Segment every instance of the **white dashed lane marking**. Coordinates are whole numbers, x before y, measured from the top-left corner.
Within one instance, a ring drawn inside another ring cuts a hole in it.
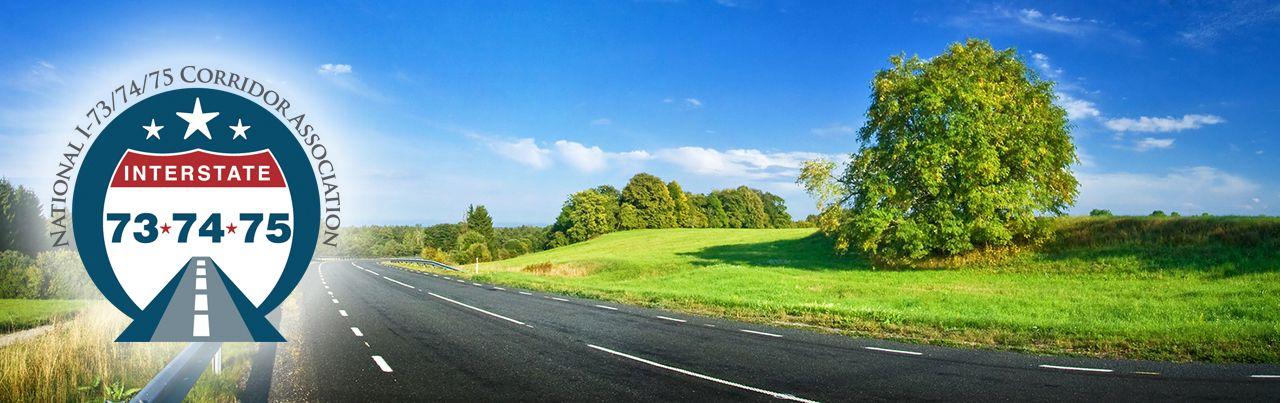
[[[548,297],[551,299],[564,302],[568,302],[570,300],[566,299],[557,297]]]
[[[1109,373],[1114,371],[1110,369],[1081,367],[1059,366],[1042,364],[1038,366],[1042,368],[1052,369],[1074,371],[1090,372],[1105,373]]]
[[[530,296],[534,294],[531,293],[520,291],[519,294],[524,295]]]
[[[784,337],[781,335],[775,334],[745,329],[738,329],[743,332],[754,334],[767,336],[779,338]]]
[[[356,327],[352,327],[350,328],[354,335],[358,337],[362,337],[364,336],[360,329],[359,329]]]
[[[619,309],[617,308],[609,306],[601,305],[596,304],[598,305],[593,305],[596,307],[609,310],[613,310],[615,311]]]
[[[346,311],[341,309],[337,311],[339,312],[339,314],[344,317],[347,317],[348,315]]]
[[[203,294],[196,294],[194,297],[194,310],[197,312],[208,311],[208,302],[207,295]]]
[[[1280,379],[1280,375],[1264,374],[1258,374],[1256,375],[1251,375],[1250,378],[1259,379]]]
[[[682,323],[688,322],[686,320],[668,317],[659,315],[660,316],[656,316],[657,318],[669,321],[670,321]]]
[[[193,326],[193,337],[207,337],[210,335],[209,330],[209,316],[204,314],[194,315]]]
[[[506,290],[505,288],[497,287],[493,287],[493,289],[498,290],[504,291]]]
[[[338,304],[340,302],[336,299],[332,299],[332,301],[334,304]]]
[[[392,369],[381,356],[375,356],[371,356],[373,360],[382,371],[388,373],[392,372]]]
[[[523,322],[513,319],[476,307],[451,299],[428,291],[428,294],[437,298],[462,306],[485,314],[517,324],[528,326]]]
[[[384,276],[381,277],[391,282],[404,286],[412,289],[416,289],[416,287]]]
[[[635,356],[594,345],[588,344],[591,348],[625,358],[660,368],[705,380],[762,394],[778,399],[806,402],[817,402],[788,394],[770,391],[745,385],[674,367],[666,365]]]
[[[874,347],[864,347],[864,349],[885,352],[900,354],[913,355],[923,355],[923,353],[919,352],[900,350],[891,349]]]

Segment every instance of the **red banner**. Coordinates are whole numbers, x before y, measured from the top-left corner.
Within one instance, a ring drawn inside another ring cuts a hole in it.
[[[176,154],[157,155],[140,153],[130,150],[125,155],[113,175],[111,187],[230,187],[234,188],[251,187],[285,187],[285,181],[273,156],[266,150],[251,154],[217,154],[199,150]]]

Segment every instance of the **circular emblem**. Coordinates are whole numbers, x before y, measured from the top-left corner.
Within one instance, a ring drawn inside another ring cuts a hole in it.
[[[309,157],[289,125],[258,103],[234,93],[210,88],[187,88],[158,93],[117,112],[84,155],[70,204],[73,235],[89,275],[110,302],[134,320],[117,341],[285,341],[264,315],[278,307],[302,278],[315,250],[321,226],[320,195]]]

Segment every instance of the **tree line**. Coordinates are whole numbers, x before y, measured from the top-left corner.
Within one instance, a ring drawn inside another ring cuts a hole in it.
[[[0,298],[47,299],[95,298],[98,294],[89,279],[76,253],[68,250],[48,250],[47,235],[47,221],[41,212],[42,208],[35,193],[23,186],[15,186],[5,179],[0,179]]]
[[[633,176],[621,191],[612,186],[604,185],[571,194],[565,202],[555,222],[549,229],[548,247],[556,247],[587,240],[603,234],[621,230],[656,228],[785,228],[796,226],[787,210],[784,199],[771,193],[743,186],[701,194],[685,192],[677,181],[665,182],[659,177],[646,173],[640,173]]]
[[[338,248],[323,248],[317,253],[364,257],[406,257],[415,256],[452,264],[506,259],[546,248],[546,228],[531,226],[505,227],[494,227],[492,218],[484,205],[471,205],[467,210],[462,221],[428,226],[370,226],[345,229]]]

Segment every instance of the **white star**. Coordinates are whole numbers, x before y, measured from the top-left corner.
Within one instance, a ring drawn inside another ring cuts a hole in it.
[[[188,127],[184,135],[184,139],[189,138],[191,134],[197,131],[204,135],[211,141],[212,137],[206,124],[220,113],[217,112],[205,113],[202,110],[199,98],[196,98],[195,102],[194,109],[191,113],[177,112],[177,115],[189,123]]]
[[[234,139],[238,137],[243,138],[247,140],[246,131],[252,126],[242,126],[241,119],[237,119],[237,125],[233,126],[229,126],[234,132],[232,139]]]
[[[156,126],[155,120],[152,118],[150,126],[143,126],[141,127],[147,130],[146,139],[154,138],[159,139],[159,130],[165,127],[163,126]]]

